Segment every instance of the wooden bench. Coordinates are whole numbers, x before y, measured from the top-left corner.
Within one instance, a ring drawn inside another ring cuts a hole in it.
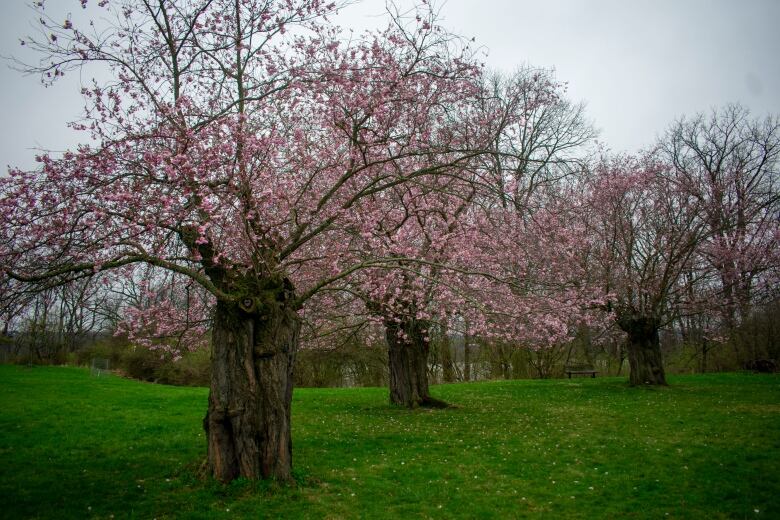
[[[583,363],[572,363],[565,366],[565,372],[569,379],[571,379],[572,375],[590,375],[591,378],[596,378],[597,371],[590,365]]]

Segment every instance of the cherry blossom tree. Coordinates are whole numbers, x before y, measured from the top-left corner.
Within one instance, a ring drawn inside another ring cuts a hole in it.
[[[577,211],[579,199],[572,190],[560,188],[553,201],[537,194],[534,201],[542,206],[533,212],[518,213],[512,203],[508,209],[497,204],[485,216],[489,223],[479,223],[481,231],[468,237],[474,248],[473,262],[490,275],[485,277],[483,284],[474,286],[470,296],[480,304],[468,321],[473,324],[471,333],[487,340],[497,340],[535,351],[557,347],[572,340],[582,325],[594,325],[599,319],[596,308],[604,302],[602,290],[590,279],[588,261],[593,245],[588,239],[587,230]]]
[[[648,155],[644,157],[619,157],[604,160],[597,167],[588,185],[582,218],[588,224],[594,246],[592,261],[595,276],[601,280],[607,299],[607,309],[613,314],[616,325],[626,334],[631,385],[665,385],[666,381],[659,340],[659,330],[673,319],[675,310],[686,295],[686,274],[690,272],[697,251],[706,231],[699,219],[700,204],[679,188],[669,173],[670,167]]]
[[[586,266],[589,247],[582,223],[576,216],[576,203],[581,199],[573,187],[578,186],[597,133],[586,119],[583,104],[574,104],[567,99],[565,85],[556,81],[552,71],[524,66],[511,75],[494,74],[486,79],[480,110],[493,115],[489,118],[496,127],[492,133],[491,153],[480,157],[479,176],[489,195],[478,202],[487,209],[476,233],[479,239],[469,239],[469,244],[479,244],[480,270],[497,273],[488,290],[481,291],[480,298],[487,304],[490,327],[477,333],[514,348],[523,348],[536,353],[553,349],[571,340],[578,328],[596,318],[592,312],[595,302],[600,301],[598,289],[587,283]],[[477,322],[485,320],[475,316]]]
[[[478,150],[487,145],[487,152],[461,163],[459,174],[394,189],[392,210],[378,216],[373,232],[354,238],[362,245],[358,248],[398,259],[398,269],[390,271],[375,269],[364,273],[361,287],[351,287],[378,321],[382,321],[389,350],[390,402],[408,407],[445,405],[430,396],[428,386],[428,356],[433,332],[446,337],[448,329],[462,329],[463,333],[506,338],[538,347],[564,340],[571,328],[563,322],[576,323],[583,315],[575,310],[572,286],[551,275],[577,277],[579,272],[562,249],[572,242],[562,227],[563,221],[551,217],[558,210],[552,196],[580,161],[579,155],[594,133],[584,120],[581,106],[570,105],[548,73],[529,69],[504,79],[496,74],[483,82],[482,90],[466,114],[448,121],[450,131],[461,136],[461,141]],[[550,305],[559,296],[572,304]],[[486,250],[497,250],[490,259],[483,254]],[[538,207],[548,205],[547,209],[532,217]],[[549,333],[552,322],[558,325],[556,333]],[[540,282],[549,286],[538,292]],[[526,268],[518,271],[518,264],[523,262]]]
[[[376,269],[366,271],[357,290],[367,309],[384,326],[388,352],[391,403],[409,407],[424,406],[442,407],[444,403],[430,396],[428,381],[428,359],[433,328],[438,324],[446,323],[448,315],[452,313],[456,292],[472,280],[453,280],[453,257],[463,258],[468,252],[458,248],[453,241],[462,230],[459,221],[470,206],[475,190],[473,186],[460,186],[465,177],[444,178],[436,185],[430,183],[426,186],[405,186],[397,192],[396,214],[380,220],[371,236],[363,237],[366,241],[364,248],[373,252],[382,251],[388,257],[397,258],[397,269],[380,272]]]
[[[339,6],[316,0],[139,0],[80,4],[96,11],[95,22],[81,27],[38,2],[41,36],[24,39],[24,44],[42,53],[41,63],[31,68],[50,81],[90,63],[106,66],[112,78],[83,88],[87,111],[73,129],[84,131],[93,143],[60,155],[42,154],[36,171],[12,170],[0,185],[0,265],[9,289],[21,285],[43,289],[104,272],[127,277],[144,264],[169,271],[204,288],[211,306],[212,377],[206,420],[209,472],[219,480],[269,477],[291,479],[290,410],[293,368],[305,306],[321,292],[367,268],[397,268],[398,257],[368,256],[348,246],[355,233],[369,234],[375,231],[377,210],[393,201],[382,194],[404,185],[459,174],[461,164],[482,153],[444,123],[478,91],[478,69],[467,46],[437,25],[433,11],[423,4],[408,17],[393,17],[386,30],[348,37],[327,20]],[[182,317],[172,307],[166,315]]]

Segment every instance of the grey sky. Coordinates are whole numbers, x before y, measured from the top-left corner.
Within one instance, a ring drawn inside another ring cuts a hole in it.
[[[522,63],[556,68],[558,80],[568,82],[570,98],[586,101],[590,117],[601,130],[601,141],[613,150],[634,151],[649,144],[677,117],[736,101],[750,108],[755,116],[780,112],[780,30],[780,0],[457,0],[448,0],[441,10],[445,26],[462,35],[475,38],[488,52],[487,66],[510,71]],[[80,114],[79,78],[71,77],[51,88],[41,87],[36,77],[25,77],[3,66],[0,72],[0,94],[3,122],[0,132],[0,165],[32,166],[33,148],[63,149],[78,142],[64,124]],[[19,53],[18,37],[30,32],[28,0],[3,0],[0,9],[0,55]],[[342,15],[343,22],[358,29],[377,23],[374,15],[383,13],[384,0],[367,0]],[[49,0],[49,4],[63,3],[77,15],[80,10],[77,0]]]

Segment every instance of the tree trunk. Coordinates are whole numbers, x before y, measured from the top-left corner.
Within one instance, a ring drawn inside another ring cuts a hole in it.
[[[706,338],[702,338],[701,343],[701,358],[700,373],[706,373],[708,369],[708,362],[707,358],[709,349],[708,341]]]
[[[620,376],[623,368],[625,357],[625,351],[623,347],[623,342],[616,342],[616,356],[619,362],[617,371],[615,376]]]
[[[628,335],[627,347],[630,371],[629,379],[631,386],[642,385],[667,385],[662,360],[657,321],[651,318],[639,317],[634,317],[627,319],[621,319],[619,325]]]
[[[450,339],[446,331],[444,331],[442,335],[440,346],[443,380],[446,383],[450,383],[454,381],[453,361],[452,357]]]
[[[291,406],[293,383],[293,367],[299,339],[300,321],[295,311],[280,294],[264,303],[258,298],[248,298],[240,304],[217,302],[212,331],[211,380],[207,414],[204,422],[208,445],[208,469],[215,478],[225,483],[239,477],[251,479],[270,478],[287,481],[292,479]]]
[[[431,397],[429,393],[427,366],[429,350],[429,342],[426,338],[427,332],[423,324],[413,318],[403,317],[385,319],[386,335],[388,346],[390,381],[390,403],[411,408],[421,406],[442,407],[446,404]]]
[[[464,333],[464,370],[463,375],[466,382],[470,381],[471,377],[471,362],[470,357],[469,336]]]

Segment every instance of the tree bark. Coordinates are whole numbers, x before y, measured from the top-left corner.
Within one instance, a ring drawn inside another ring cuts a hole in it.
[[[453,363],[450,340],[449,336],[445,330],[442,335],[440,346],[442,369],[443,382],[450,383],[454,381],[454,374]]]
[[[464,333],[464,370],[463,374],[464,376],[464,380],[467,382],[471,380],[471,362],[470,357],[469,336]]]
[[[272,478],[286,482],[292,479],[291,406],[293,383],[293,367],[299,339],[300,322],[296,312],[289,304],[284,292],[265,293],[264,298],[247,298],[240,303],[218,302],[215,311],[212,334],[211,380],[207,414],[204,423],[208,445],[208,468],[213,477],[224,483],[239,477],[251,479]]]
[[[385,318],[386,337],[388,345],[388,349],[390,380],[390,403],[411,408],[423,406],[434,407],[443,407],[447,404],[431,397],[429,391],[427,365],[430,346],[424,324],[414,318],[404,317]]]
[[[701,358],[700,373],[706,373],[708,369],[708,353],[710,348],[706,337],[701,338]]]
[[[619,325],[628,335],[627,347],[630,371],[629,378],[630,385],[634,386],[641,385],[667,385],[660,348],[659,333],[659,328],[656,320],[645,317],[633,317],[619,320]]]

